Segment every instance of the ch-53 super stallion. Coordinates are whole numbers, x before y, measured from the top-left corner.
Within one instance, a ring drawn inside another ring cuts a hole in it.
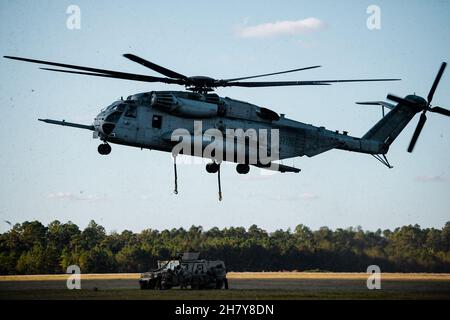
[[[306,70],[321,67],[317,66],[229,79],[216,79],[204,76],[195,76],[189,77],[161,66],[132,54],[124,54],[125,57],[164,76],[160,77],[109,70],[10,56],[4,58],[52,66],[60,68],[40,68],[49,71],[145,82],[159,82],[185,86],[187,91],[153,91],[131,95],[126,100],[120,99],[102,110],[95,118],[93,124],[88,125],[49,119],[38,119],[47,123],[90,130],[94,132],[94,138],[99,138],[102,142],[98,147],[98,152],[102,155],[110,155],[112,143],[167,152],[172,152],[174,160],[175,192],[177,194],[177,180],[176,157],[179,153],[212,159],[206,166],[207,173],[218,173],[219,200],[222,199],[220,176],[220,164],[224,160],[236,163],[236,171],[240,174],[247,174],[252,166],[283,172],[299,173],[300,169],[280,164],[274,161],[303,156],[312,157],[332,149],[338,149],[371,155],[388,167],[392,168],[386,157],[389,147],[400,133],[417,113],[422,113],[408,148],[408,153],[412,151],[427,119],[426,112],[432,112],[450,116],[450,110],[435,106],[431,107],[433,96],[446,67],[446,62],[442,64],[426,99],[414,94],[401,98],[390,94],[386,97],[397,104],[381,101],[362,102],[358,104],[382,106],[383,116],[363,137],[354,137],[345,132],[334,131],[292,120],[272,110],[212,93],[218,87],[260,87],[329,85],[335,83],[377,81],[393,81],[401,79],[370,79],[258,82],[245,80]],[[179,140],[188,141],[187,145],[174,151],[179,145]],[[386,115],[385,108],[390,110]]]

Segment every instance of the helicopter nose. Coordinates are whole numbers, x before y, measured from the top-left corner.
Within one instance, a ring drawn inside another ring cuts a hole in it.
[[[101,125],[101,129],[104,134],[109,135],[111,134],[115,127],[115,124],[111,123],[104,123]]]

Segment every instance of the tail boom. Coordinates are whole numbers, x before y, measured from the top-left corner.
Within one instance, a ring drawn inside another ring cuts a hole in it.
[[[340,144],[336,148],[338,149],[369,154],[386,154],[388,151],[390,146],[393,142],[412,119],[418,111],[418,110],[402,104],[398,104],[385,116],[379,121],[361,138],[346,136],[344,137],[340,136],[339,139]]]
[[[401,104],[399,104],[391,111],[369,130],[362,138],[362,139],[379,141],[389,147],[407,125],[412,119],[418,111],[417,110]]]

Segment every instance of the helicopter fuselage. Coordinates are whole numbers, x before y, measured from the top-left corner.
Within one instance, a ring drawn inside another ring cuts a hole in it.
[[[243,131],[255,130],[258,136],[263,132],[268,134],[268,146],[276,142],[278,146],[278,156],[280,160],[305,155],[311,157],[334,148],[372,154],[380,152],[383,147],[381,143],[349,136],[346,132],[340,133],[289,119],[269,109],[260,107],[243,101],[220,97],[215,94],[206,94],[178,91],[156,91],[132,95],[125,100],[116,101],[98,114],[94,121],[95,136],[106,142],[157,150],[171,152],[176,143],[171,135],[178,129],[184,129],[194,137],[196,128],[200,123],[202,134],[207,133],[208,129],[216,129],[224,133],[224,141],[228,129]],[[203,150],[213,141],[204,136],[201,142]],[[278,130],[278,141],[274,141],[273,131]],[[238,163],[236,155],[231,161]],[[263,144],[258,142],[259,149]]]

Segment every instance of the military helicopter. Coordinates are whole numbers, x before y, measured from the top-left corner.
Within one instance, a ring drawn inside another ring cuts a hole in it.
[[[11,56],[3,56],[9,59],[52,66],[60,68],[40,68],[48,71],[147,82],[159,82],[185,86],[186,91],[154,91],[135,94],[114,102],[99,113],[90,125],[47,119],[37,119],[47,123],[84,129],[93,131],[94,138],[99,138],[102,142],[98,147],[98,152],[102,155],[108,155],[111,151],[110,143],[168,152],[172,152],[174,163],[175,186],[174,193],[178,194],[176,158],[179,153],[212,159],[206,166],[207,173],[218,173],[219,200],[222,200],[220,176],[220,164],[224,159],[223,155],[227,153],[226,161],[237,163],[236,170],[238,174],[247,174],[252,166],[283,172],[299,173],[300,169],[273,161],[302,156],[312,157],[332,149],[337,149],[368,154],[374,157],[388,168],[392,168],[386,157],[389,147],[415,114],[421,112],[421,116],[407,151],[412,152],[427,118],[426,112],[432,112],[450,116],[450,110],[439,107],[431,107],[433,96],[446,67],[445,61],[441,66],[426,100],[414,94],[402,98],[389,94],[386,98],[398,104],[381,101],[358,102],[363,105],[380,105],[384,116],[363,137],[352,137],[346,132],[332,131],[286,118],[284,114],[246,102],[219,96],[212,92],[218,87],[248,87],[301,86],[329,85],[336,83],[384,81],[396,81],[401,79],[361,79],[339,80],[289,81],[241,81],[251,79],[314,69],[321,66],[313,66],[250,76],[227,79],[216,79],[204,76],[187,76],[171,70],[132,54],[125,54],[124,57],[164,76],[160,77],[87,67]],[[185,148],[174,151],[180,140],[185,140],[195,149]],[[262,157],[260,149],[265,149],[266,156],[276,152],[276,157]],[[231,135],[231,140],[227,135],[230,129],[234,134],[241,128],[240,135]],[[261,139],[260,133],[271,131],[265,139]],[[257,135],[245,135],[252,129]],[[220,147],[216,144],[211,148],[213,142],[223,142]],[[181,129],[182,133],[174,137],[174,133]],[[216,134],[205,134],[214,129]],[[386,115],[385,108],[390,110]]]

